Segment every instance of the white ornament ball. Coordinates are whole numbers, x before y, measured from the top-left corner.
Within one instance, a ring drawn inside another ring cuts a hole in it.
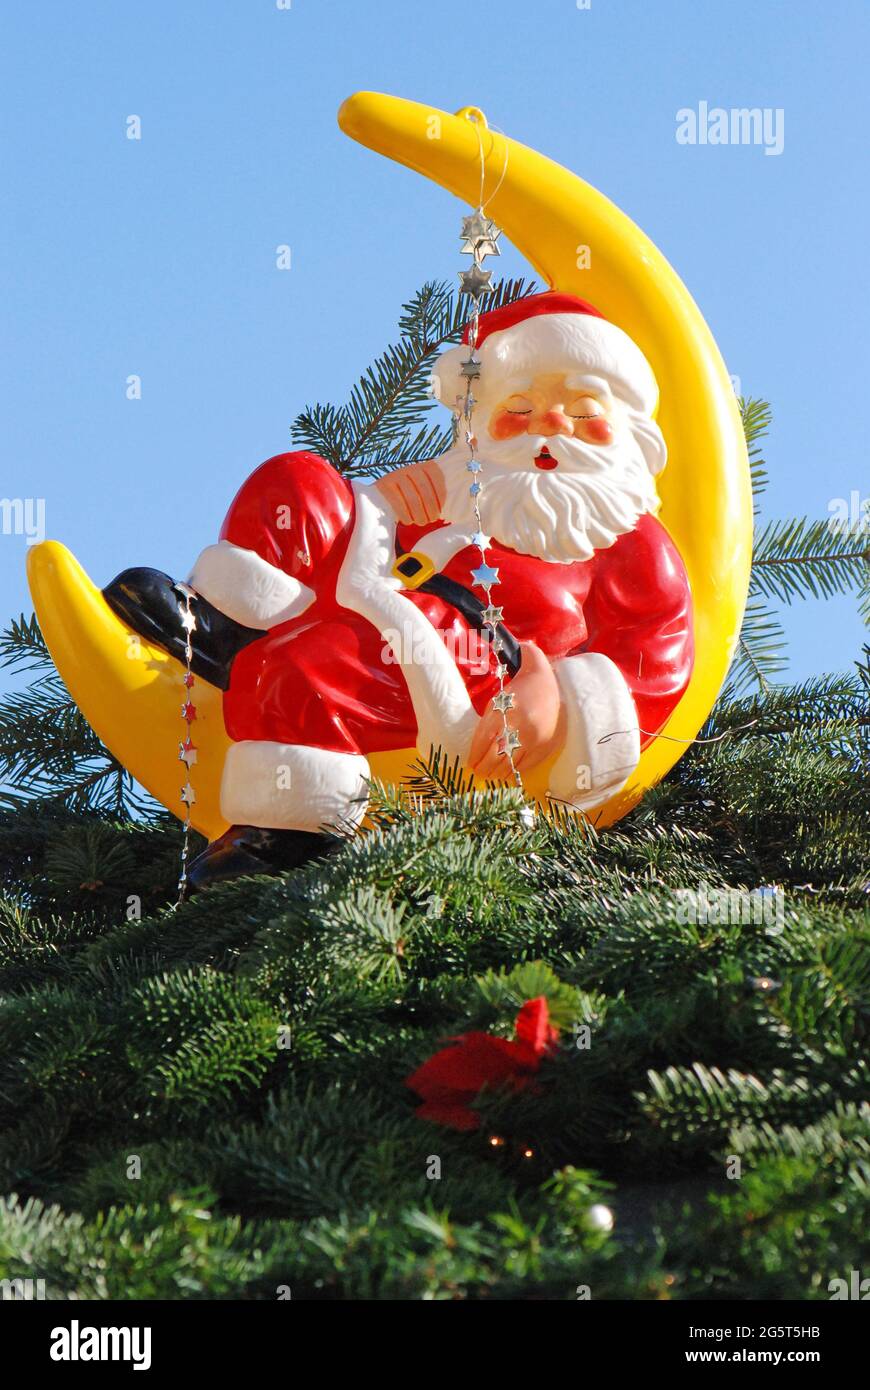
[[[593,1230],[601,1232],[608,1232],[612,1230],[614,1223],[614,1217],[612,1212],[605,1204],[593,1204],[586,1213],[586,1223]]]

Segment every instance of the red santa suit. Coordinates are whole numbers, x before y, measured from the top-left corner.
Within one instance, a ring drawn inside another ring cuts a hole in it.
[[[232,503],[217,544],[203,551],[190,577],[191,586],[231,617],[264,633],[236,656],[225,698],[225,725],[232,740],[222,782],[222,812],[230,823],[310,830],[364,816],[369,774],[367,755],[388,749],[440,747],[450,758],[467,759],[477,724],[498,689],[497,657],[487,639],[446,596],[410,586],[393,571],[397,556],[414,551],[430,559],[434,571],[470,589],[480,553],[460,527],[438,522],[423,528],[400,525],[378,488],[348,481],[314,454],[301,452],[272,457],[251,475]],[[500,572],[493,602],[504,608],[504,624],[518,643],[533,642],[549,657],[560,686],[566,738],[549,775],[550,796],[588,810],[618,791],[636,766],[642,747],[661,729],[687,687],[693,660],[691,597],[685,569],[670,536],[652,514],[642,514],[635,526],[584,560],[560,564],[515,550],[494,537],[485,559]],[[478,342],[481,406],[541,372],[590,373],[612,395],[654,474],[665,462],[664,442],[652,420],[658,391],[649,363],[631,339],[584,300],[550,291],[481,315]],[[441,355],[434,376],[437,396],[454,410],[466,386],[460,371],[470,349],[461,345]]]
[[[218,544],[203,551],[191,576],[191,585],[230,616],[265,633],[237,656],[224,702],[227,731],[235,743],[226,759],[221,808],[230,822],[312,829],[364,814],[369,753],[415,746],[425,755],[433,745],[464,760],[479,719],[498,690],[493,647],[447,599],[407,588],[392,573],[397,554],[430,549],[446,523],[425,527],[400,526],[376,487],[349,482],[313,453],[290,453],[271,458],[251,475],[230,507]],[[550,777],[550,795],[586,809],[605,799],[629,777],[644,744],[662,727],[686,688],[692,664],[691,598],[683,563],[662,524],[648,514],[630,531],[586,561],[562,565],[516,552],[494,539],[486,557],[499,571],[498,599],[506,625],[519,643],[534,641],[553,663],[566,713],[566,739]],[[451,536],[453,552],[440,571],[467,587],[480,552]]]

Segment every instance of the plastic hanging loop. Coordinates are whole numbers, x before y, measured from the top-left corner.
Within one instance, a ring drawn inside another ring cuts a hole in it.
[[[464,106],[454,113],[459,118],[481,126],[486,130],[488,126],[487,118],[481,109],[475,106]]]

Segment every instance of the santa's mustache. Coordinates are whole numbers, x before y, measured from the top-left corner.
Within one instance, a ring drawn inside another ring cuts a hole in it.
[[[478,451],[481,462],[485,465],[489,460],[500,469],[521,469],[536,473],[547,470],[539,470],[534,460],[543,454],[549,454],[564,471],[598,475],[607,472],[615,459],[622,459],[622,445],[591,446],[578,439],[562,436],[533,436],[525,434],[514,439],[495,442],[488,441]]]
[[[621,472],[627,458],[643,463],[648,472],[658,472],[661,465],[654,466],[636,433],[618,438],[609,445],[590,444],[580,439],[561,435],[553,436],[536,436],[527,434],[503,441],[486,441],[477,451],[482,465],[491,462],[500,469],[524,469],[536,474],[543,472],[534,462],[542,453],[555,459],[561,471],[598,477]],[[652,431],[658,434],[657,426],[650,421]]]

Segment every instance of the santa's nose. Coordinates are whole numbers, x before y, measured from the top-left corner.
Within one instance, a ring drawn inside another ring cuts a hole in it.
[[[573,428],[572,421],[562,409],[553,408],[531,418],[529,424],[529,432],[548,436],[564,434],[571,435]]]

